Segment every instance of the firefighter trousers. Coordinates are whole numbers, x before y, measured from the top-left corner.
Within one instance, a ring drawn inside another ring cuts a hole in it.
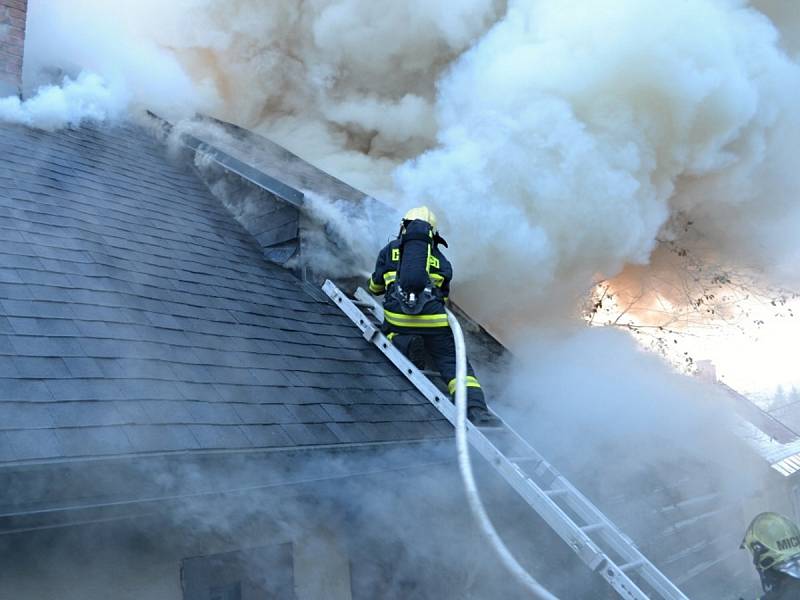
[[[415,333],[390,332],[387,336],[404,355],[409,356],[409,349],[415,338],[421,338],[427,354],[431,359],[443,379],[448,385],[448,390],[452,397],[455,392],[456,362],[456,354],[455,345],[450,327],[442,327],[430,332]],[[467,358],[467,408],[479,407],[486,408],[484,393],[470,363]]]

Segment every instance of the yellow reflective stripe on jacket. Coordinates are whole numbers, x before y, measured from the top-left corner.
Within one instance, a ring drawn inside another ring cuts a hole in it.
[[[473,376],[466,376],[466,388],[481,388],[481,386],[477,379]],[[451,395],[455,393],[456,387],[456,378],[454,378],[448,382],[448,391]]]
[[[385,286],[383,285],[378,284],[373,281],[371,277],[370,276],[369,283],[369,291],[372,293],[381,293],[385,291]]]
[[[390,341],[394,340],[393,339],[397,334],[397,332],[389,332],[386,337]]]
[[[389,324],[401,327],[425,328],[448,327],[448,322],[447,315],[442,313],[425,315],[407,315],[403,313],[395,313],[384,309],[384,315],[385,319]]]
[[[391,283],[395,281],[397,276],[397,272],[395,271],[389,271],[384,274],[383,278],[384,280],[384,284],[387,286]]]
[[[444,276],[443,276],[439,274],[432,273],[429,275],[432,282],[436,287],[441,287],[444,282]]]

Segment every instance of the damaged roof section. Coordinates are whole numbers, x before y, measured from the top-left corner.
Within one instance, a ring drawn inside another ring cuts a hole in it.
[[[177,133],[185,137],[187,145],[196,150],[202,150],[203,144],[217,153],[221,163],[241,176],[268,189],[284,201],[300,206],[303,202],[303,190],[309,190],[356,204],[371,200],[369,196],[320,169],[272,141],[247,129],[210,117],[199,117],[195,120],[182,123]]]
[[[385,237],[397,228],[401,215],[397,210],[339,180],[257,133],[208,117],[202,117],[173,126],[155,115],[150,115],[174,145],[186,149],[185,158],[194,162],[198,172],[214,194],[258,243],[266,259],[291,269],[302,278],[321,284],[326,278],[347,279],[370,268],[369,263],[386,241]]]
[[[800,438],[795,431],[796,422],[786,418],[787,414],[791,415],[792,404],[770,411],[763,410],[749,399],[724,383],[713,380],[733,402],[733,406],[738,418],[736,429],[739,436],[744,440],[781,475],[788,477],[800,471]]]
[[[0,127],[0,308],[0,463],[160,452],[295,447],[441,438],[452,433],[442,417],[358,332],[336,308],[310,297],[292,273],[263,261],[261,249],[188,167],[167,162],[164,148],[142,129],[129,125],[109,129],[85,128],[48,133],[11,126]]]

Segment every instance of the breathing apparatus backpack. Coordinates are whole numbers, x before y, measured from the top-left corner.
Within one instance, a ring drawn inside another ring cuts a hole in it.
[[[421,220],[415,220],[404,224],[400,237],[400,256],[396,281],[389,293],[399,304],[403,313],[410,315],[419,315],[430,302],[439,299],[434,290],[429,271],[431,261],[430,257],[434,241],[434,233],[430,224]]]

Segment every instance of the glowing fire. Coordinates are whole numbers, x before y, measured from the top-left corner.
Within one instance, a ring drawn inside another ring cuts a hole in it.
[[[663,355],[681,371],[694,372],[698,360],[711,360],[716,367],[719,377],[737,389],[764,397],[772,395],[778,385],[786,389],[800,386],[800,379],[794,358],[796,342],[800,337],[800,322],[794,317],[800,308],[800,301],[796,294],[759,287],[756,281],[741,273],[733,274],[709,269],[704,273],[667,263],[661,255],[655,262],[660,268],[628,267],[618,277],[600,282],[592,289],[584,317],[591,326],[612,326],[626,329],[645,347]]]

